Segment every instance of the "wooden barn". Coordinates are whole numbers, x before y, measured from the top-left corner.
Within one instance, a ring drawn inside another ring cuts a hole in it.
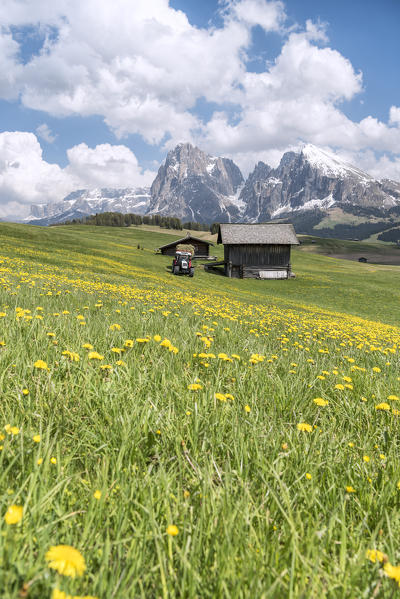
[[[224,265],[225,273],[228,277],[243,278],[276,279],[286,279],[292,277],[290,259],[291,245],[299,245],[293,226],[289,224],[221,224],[219,227],[217,244],[224,244]]]
[[[214,245],[214,244],[206,240],[195,237],[188,233],[186,237],[179,239],[158,248],[163,255],[167,255],[171,256],[175,255],[176,250],[178,245],[183,244],[188,245],[192,245],[194,248],[194,257],[199,258],[208,258],[210,245]]]

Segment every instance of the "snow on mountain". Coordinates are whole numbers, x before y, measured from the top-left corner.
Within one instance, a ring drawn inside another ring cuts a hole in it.
[[[89,190],[78,190],[73,192],[67,196],[60,202],[45,204],[36,204],[31,206],[31,215],[25,220],[34,224],[40,222],[40,224],[50,224],[58,222],[63,222],[97,213],[108,212],[117,212],[126,213],[145,214],[150,204],[150,192],[149,188],[124,188],[120,189],[108,188],[98,188]]]
[[[356,167],[340,159],[335,155],[308,143],[299,153],[289,152],[284,154],[278,167],[274,169],[260,162],[246,180],[240,199],[247,206],[242,217],[250,222],[259,222],[302,211],[318,210],[327,211],[335,205],[351,206],[386,211],[400,204],[400,194],[395,182],[380,182]]]
[[[238,191],[243,183],[243,177],[238,167],[229,159],[210,156],[191,144],[187,143],[179,145],[168,153],[165,161],[160,167],[156,178],[151,187],[151,201],[149,213],[175,216],[184,221],[189,220],[210,223],[216,221],[226,221],[237,220],[240,215],[239,207],[243,205],[238,196]]]

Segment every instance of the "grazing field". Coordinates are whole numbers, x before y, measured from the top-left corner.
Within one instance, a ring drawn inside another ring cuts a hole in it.
[[[174,277],[169,273],[170,258],[155,256],[152,250],[172,236],[132,229],[73,226],[47,229],[0,223],[0,449],[0,586],[4,599],[143,598],[389,597],[400,590],[400,366],[400,268],[353,263],[298,250],[293,252],[294,281],[231,280],[196,269],[195,279]]]

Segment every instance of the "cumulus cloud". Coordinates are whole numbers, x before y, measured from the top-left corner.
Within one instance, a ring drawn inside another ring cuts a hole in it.
[[[168,0],[84,0],[3,0],[0,4],[0,97],[8,99],[19,98],[23,105],[59,117],[100,115],[119,140],[130,134],[140,134],[147,143],[168,148],[181,141],[191,141],[215,154],[224,154],[233,158],[246,170],[253,159],[262,156],[276,157],[278,153],[305,142],[339,149],[361,159],[367,150],[379,151],[374,168],[388,169],[380,158],[382,152],[399,154],[400,108],[392,105],[388,121],[384,123],[371,115],[356,123],[347,117],[343,109],[344,103],[363,93],[362,75],[347,58],[329,45],[326,24],[309,21],[288,28],[284,2],[277,0],[226,0],[221,3],[222,25],[199,28],[190,23],[185,13],[171,7]],[[247,68],[253,41],[253,30],[255,26],[282,36],[281,51],[274,61],[266,62],[261,72],[252,72]],[[43,38],[43,48],[24,65],[20,58],[20,41],[14,34],[27,26],[37,28]],[[97,167],[89,162],[90,148],[77,150],[82,160],[89,161],[78,177],[95,172],[100,179],[108,168],[106,144],[95,156],[107,166]],[[195,106],[199,98],[217,107],[205,124]],[[39,128],[36,133],[48,142],[53,134]],[[237,117],[232,121],[229,109],[237,105]],[[72,162],[64,175],[73,176]]]
[[[18,215],[22,217],[29,215],[29,204],[34,203],[43,203],[59,201],[73,190],[81,188],[106,187],[136,187],[150,184],[156,173],[149,171],[142,171],[133,152],[127,146],[103,144],[91,149],[84,143],[67,150],[69,163],[64,169],[43,159],[42,151],[39,141],[33,133],[23,132],[2,132],[0,136],[0,217],[8,217]]]
[[[46,123],[43,123],[36,128],[36,132],[39,137],[51,145],[55,140],[57,136],[58,135],[54,135],[49,127]]]

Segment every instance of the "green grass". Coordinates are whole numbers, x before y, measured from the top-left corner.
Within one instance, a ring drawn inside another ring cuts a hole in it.
[[[387,397],[400,396],[399,364],[400,268],[357,264],[304,251],[304,246],[292,253],[296,279],[288,281],[231,280],[204,272],[198,265],[194,279],[173,277],[168,269],[171,259],[154,254],[154,248],[170,240],[171,235],[140,230],[96,227],[61,227],[46,229],[1,223],[0,280],[0,423],[4,436],[0,458],[1,559],[0,586],[4,598],[46,599],[55,587],[73,595],[123,599],[137,597],[390,597],[397,585],[364,557],[369,547],[384,551],[393,565],[400,561],[399,532],[400,476],[399,401]],[[49,570],[45,557],[50,545],[70,544],[84,555],[87,567],[84,576],[71,579]],[[24,516],[19,524],[7,524],[3,517],[10,505],[24,506]],[[104,359],[90,359],[85,344],[89,342]],[[311,424],[312,432],[298,431],[297,423]],[[166,533],[169,524],[179,527],[177,537]],[[319,408],[312,400],[320,396],[329,404]],[[38,359],[46,361],[48,370],[34,368]],[[195,392],[187,387],[197,381],[202,387]],[[390,410],[375,409],[385,401]],[[7,424],[21,429],[12,435]],[[40,444],[31,438],[40,433]]]

